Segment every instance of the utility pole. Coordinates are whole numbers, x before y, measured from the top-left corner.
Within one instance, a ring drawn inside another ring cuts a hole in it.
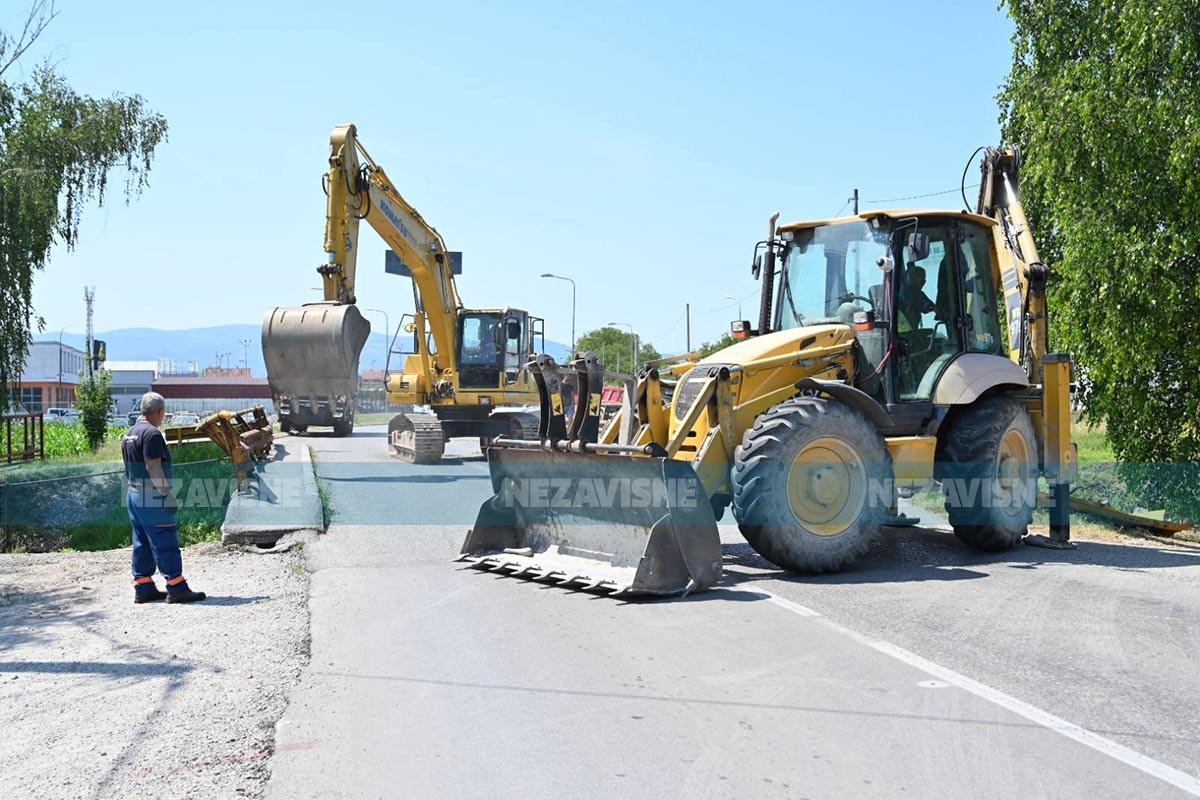
[[[856,217],[859,213],[859,191],[856,187],[853,191],[853,195],[851,199],[853,204],[853,212]]]
[[[93,377],[92,361],[93,345],[93,318],[94,286],[85,286],[86,322],[86,328],[85,361],[88,378]]]
[[[685,304],[686,330],[686,352],[692,352],[690,334],[690,303]]]

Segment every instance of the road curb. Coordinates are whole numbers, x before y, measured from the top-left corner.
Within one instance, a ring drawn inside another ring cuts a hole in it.
[[[296,461],[274,461],[257,464],[246,493],[236,493],[231,497],[221,529],[223,543],[232,545],[251,544],[276,544],[284,535],[303,531],[324,532],[324,518],[315,475],[315,465],[308,445],[302,445]]]

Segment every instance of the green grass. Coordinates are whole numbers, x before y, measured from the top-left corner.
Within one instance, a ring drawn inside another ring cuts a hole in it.
[[[328,487],[321,477],[317,468],[317,455],[311,448],[309,450],[314,480],[316,484],[319,498],[322,507],[323,523],[323,527],[327,529],[331,521],[333,513],[332,506],[332,496]]]
[[[1113,463],[1117,461],[1107,437],[1106,430],[1104,424],[1091,425],[1081,422],[1077,416],[1074,422],[1072,432],[1072,439],[1078,448],[1080,464]]]
[[[355,414],[355,426],[382,425],[386,425],[395,416],[397,412],[379,412],[377,413],[367,413]]]

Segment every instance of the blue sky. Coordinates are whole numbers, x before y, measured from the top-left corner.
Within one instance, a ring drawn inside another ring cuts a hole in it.
[[[96,329],[142,326],[177,328],[260,322],[266,307],[318,300],[316,267],[323,259],[324,198],[320,186],[333,125],[354,121],[367,148],[449,245],[466,253],[459,288],[467,306],[521,306],[547,319],[547,336],[566,343],[570,334],[570,285],[537,277],[550,271],[577,279],[579,333],[614,320],[631,323],[664,353],[684,349],[683,304],[691,302],[693,344],[720,336],[738,310],[725,296],[744,298],[744,315],[753,317],[759,288],[748,273],[752,249],[773,210],[787,220],[833,216],[857,185],[865,202],[955,188],[971,150],[998,141],[996,91],[1010,64],[1010,23],[992,2],[726,3],[318,3],[208,2],[187,4],[58,0],[59,15],[22,63],[25,72],[48,57],[78,90],[92,94],[139,93],[170,122],[170,139],[157,153],[148,190],[128,207],[114,194],[104,208],[87,210],[77,251],[57,250],[35,285],[34,304],[51,329],[82,330],[84,283],[96,285]],[[383,274],[383,242],[367,230],[359,259],[359,304],[388,310],[393,322],[412,305],[408,280]],[[899,204],[958,208],[957,194]],[[10,30],[21,22],[20,3],[7,3],[0,24]]]

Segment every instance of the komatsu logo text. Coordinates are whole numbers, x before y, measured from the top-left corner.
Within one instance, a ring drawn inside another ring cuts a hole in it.
[[[380,201],[380,207],[383,214],[401,233],[406,238],[415,244],[418,244],[415,238],[401,219],[386,201]]]

